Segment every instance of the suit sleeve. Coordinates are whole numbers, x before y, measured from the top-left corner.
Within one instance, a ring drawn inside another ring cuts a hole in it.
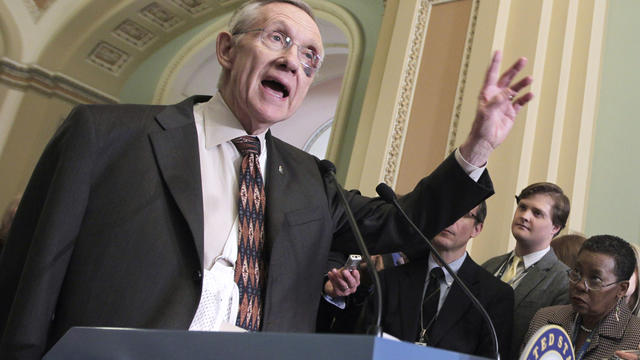
[[[555,271],[556,275],[553,286],[550,287],[555,291],[552,295],[552,300],[547,306],[561,305],[565,305],[570,303],[569,294],[568,290],[569,288],[568,276],[565,270],[560,267],[560,262],[553,266],[560,269]]]
[[[540,308],[533,317],[526,333],[521,344],[519,345],[520,347],[517,353],[518,357],[521,354],[530,338],[535,334],[535,332],[543,326],[547,324],[547,315],[549,312],[546,308]]]
[[[427,237],[431,237],[454,222],[483,200],[493,194],[493,186],[486,170],[477,183],[473,181],[459,165],[452,154],[428,176],[422,179],[412,191],[399,199],[400,204],[408,215]],[[421,253],[426,249],[423,241],[409,227],[394,206],[379,198],[370,198],[362,196],[356,191],[349,191],[347,197],[370,253],[388,253],[400,250],[407,252],[410,257],[416,252]],[[326,189],[329,199],[336,231],[334,235],[333,250],[345,253],[357,252],[351,231],[335,191],[335,184],[327,184]],[[332,182],[332,179],[325,178],[325,182]]]
[[[490,318],[492,319],[498,340],[500,356],[503,359],[507,359],[510,352],[511,339],[513,323],[514,293],[510,286],[506,285],[501,287],[499,293],[493,296],[494,301],[488,304],[487,309]],[[493,342],[491,336],[487,328],[482,336],[485,340],[483,343],[484,350],[480,353],[488,357],[494,357]]]
[[[31,177],[16,215],[6,247],[0,260],[0,334],[0,358],[40,358],[47,345],[47,334],[51,320],[54,315],[56,302],[83,216],[89,195],[95,136],[86,106],[74,109],[47,146]]]

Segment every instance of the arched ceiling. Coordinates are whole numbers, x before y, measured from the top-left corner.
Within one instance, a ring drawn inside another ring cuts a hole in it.
[[[77,80],[100,89],[114,96],[118,94],[122,85],[139,64],[177,37],[193,30],[204,24],[214,22],[220,16],[228,13],[241,1],[237,0],[144,0],[122,1],[90,1],[85,3],[60,31],[54,35],[43,50],[38,62],[41,66],[71,75]],[[62,6],[75,0],[55,0],[51,7]]]
[[[111,0],[107,1],[85,0],[14,0],[4,2],[11,16],[0,15],[0,20],[7,32],[17,33],[21,43],[30,46],[23,46],[21,54],[7,54],[11,58],[29,64],[35,64],[52,72],[64,74],[77,81],[114,97],[119,96],[126,81],[146,61],[177,39],[184,43],[215,23],[226,23],[229,13],[244,0]],[[339,28],[327,21],[320,20],[324,39],[328,54],[345,53],[348,47],[347,40]],[[380,0],[309,0],[311,4],[335,3],[341,6],[371,6],[371,1],[380,2]],[[325,74],[331,74],[331,61],[325,63]],[[22,19],[12,25],[11,19]],[[181,44],[173,44],[174,51]]]

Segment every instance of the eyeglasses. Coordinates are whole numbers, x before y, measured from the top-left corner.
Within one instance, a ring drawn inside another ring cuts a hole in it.
[[[477,222],[481,222],[477,215],[470,212],[464,215],[463,214],[463,218],[468,218],[473,219]]]
[[[320,67],[323,59],[314,49],[302,46],[298,43],[294,42],[293,39],[283,32],[270,27],[266,27],[237,32],[232,35],[238,35],[253,32],[261,32],[260,39],[267,47],[273,50],[283,51],[289,49],[294,43],[297,47],[297,54],[306,76],[311,77]]]
[[[595,278],[583,278],[582,274],[577,271],[573,269],[569,269],[571,270],[567,270],[568,277],[570,282],[575,285],[579,283],[582,279],[584,282],[584,284],[587,291],[593,291],[595,292],[603,290],[606,287],[619,283],[620,281],[613,282],[608,284],[603,284],[601,279]]]

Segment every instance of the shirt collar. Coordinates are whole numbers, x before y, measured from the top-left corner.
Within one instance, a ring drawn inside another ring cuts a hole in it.
[[[532,265],[536,263],[545,256],[548,251],[550,250],[550,246],[547,247],[543,249],[523,256],[524,269],[525,268],[526,269]],[[512,253],[515,254],[515,252]]]
[[[467,256],[466,251],[461,257],[448,264],[451,269],[457,274],[457,273],[461,267]],[[436,261],[433,255],[434,254],[430,254],[428,262],[428,270],[427,277],[432,269],[440,266]],[[443,268],[443,271],[445,276],[445,280],[447,287],[451,286],[454,280],[451,274]]]
[[[202,114],[204,121],[204,129],[205,145],[206,149],[210,149],[216,146],[227,142],[238,137],[247,135],[246,131],[227,105],[218,91],[210,100],[202,104]],[[260,139],[261,149],[265,149],[265,139],[266,131],[256,136]]]

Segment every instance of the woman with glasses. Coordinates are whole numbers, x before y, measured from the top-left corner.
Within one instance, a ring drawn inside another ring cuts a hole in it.
[[[548,307],[540,309],[533,318],[526,337],[527,341],[540,327],[549,324],[559,325],[566,330],[573,342],[576,360],[595,359],[607,359],[613,356],[616,350],[637,349],[640,342],[640,318],[633,316],[624,299],[629,285],[629,280],[636,267],[636,258],[633,250],[627,242],[615,236],[609,235],[598,235],[590,238],[582,245],[574,267],[568,271],[571,304]]]

